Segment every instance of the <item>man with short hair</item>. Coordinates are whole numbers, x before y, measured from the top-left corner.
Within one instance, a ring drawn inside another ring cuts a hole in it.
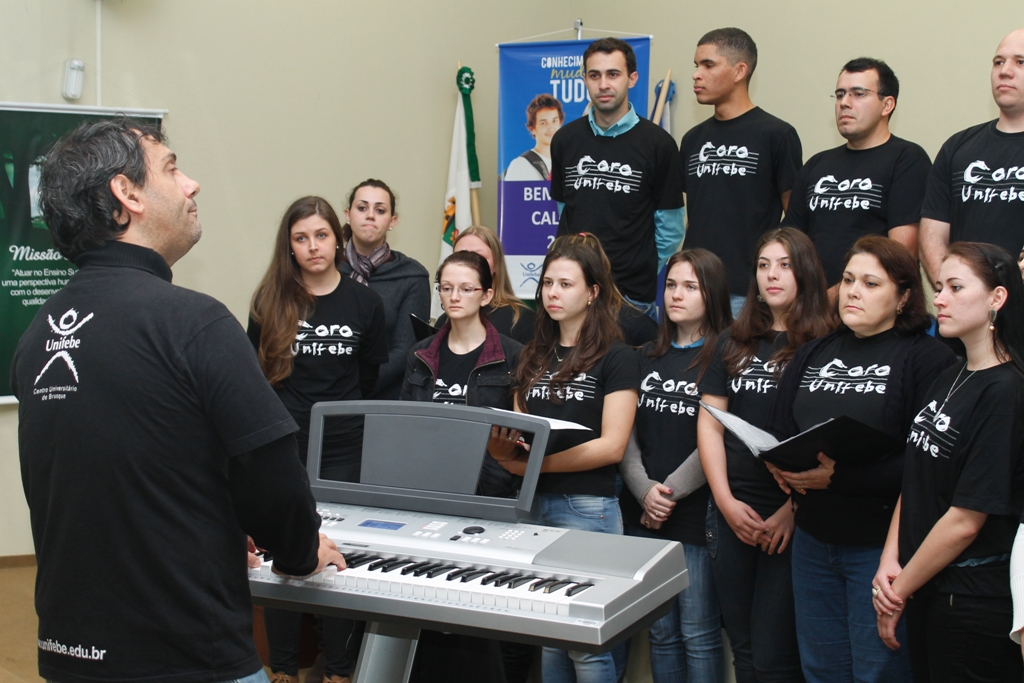
[[[594,41],[584,53],[585,79],[592,106],[589,116],[564,125],[552,139],[552,197],[561,204],[561,214],[557,235],[587,231],[597,235],[611,262],[613,275],[618,288],[628,300],[656,319],[657,274],[684,237],[682,179],[673,138],[666,131],[638,115],[628,100],[628,90],[637,83],[636,57],[629,43],[612,37]]]
[[[757,48],[750,36],[737,27],[712,30],[699,40],[695,55],[694,92],[699,103],[714,106],[714,116],[690,129],[682,138],[679,152],[684,174],[684,189],[689,209],[687,248],[703,247],[717,254],[726,265],[734,314],[740,311],[750,283],[756,244],[763,232],[778,226],[802,160],[801,143],[794,127],[756,107],[749,97],[749,82],[757,63]]]
[[[993,97],[999,109],[999,118],[958,132],[945,142],[936,157],[930,175],[921,215],[920,234],[921,261],[932,283],[936,281],[939,266],[951,242],[962,241],[986,242],[1001,246],[1011,254],[1018,254],[1024,245],[1024,28],[1008,34],[1000,43],[993,59],[990,78]]]
[[[847,144],[815,154],[801,169],[795,182],[783,223],[806,232],[815,244],[829,285],[836,285],[841,280],[846,253],[861,236],[872,235],[887,236],[904,244],[916,258],[918,221],[931,162],[925,150],[918,145],[891,135],[889,125],[899,94],[899,83],[893,71],[884,61],[864,57],[848,61],[840,73],[834,94],[837,129]]]
[[[40,675],[57,682],[134,681],[267,681],[252,640],[252,612],[246,565],[247,535],[273,553],[276,571],[298,576],[345,563],[332,542],[317,533],[320,522],[293,435],[298,428],[263,376],[252,347],[237,320],[216,299],[171,285],[171,268],[202,235],[195,198],[200,186],[181,172],[159,129],[123,119],[84,124],[57,143],[43,165],[39,190],[43,214],[57,249],[80,268],[66,286],[46,301],[19,342],[12,365],[12,386],[19,401],[19,446],[23,484],[30,511],[38,569],[36,588]]]

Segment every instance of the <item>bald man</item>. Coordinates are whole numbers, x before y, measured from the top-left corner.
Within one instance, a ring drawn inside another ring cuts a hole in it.
[[[999,118],[954,134],[941,148],[931,169],[920,222],[920,257],[932,283],[950,242],[975,241],[997,244],[1012,254],[1020,253],[1024,244],[1024,28],[1008,34],[1000,43],[992,62],[991,83],[993,97],[999,109]]]

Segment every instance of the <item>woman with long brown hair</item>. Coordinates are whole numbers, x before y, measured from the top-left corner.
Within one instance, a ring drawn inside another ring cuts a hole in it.
[[[668,260],[664,291],[664,310],[657,342],[650,342],[637,351],[642,377],[634,431],[637,447],[628,450],[621,466],[625,486],[619,495],[626,535],[678,541],[683,544],[690,586],[679,594],[670,612],[649,626],[651,674],[655,683],[670,683],[684,679],[692,683],[722,683],[724,675],[721,617],[706,542],[705,522],[710,492],[696,453],[700,392],[698,387],[711,365],[719,337],[732,322],[727,274],[719,257],[703,248],[679,251]]]
[[[622,342],[616,317],[622,302],[598,239],[589,233],[557,237],[545,258],[537,294],[538,310],[535,337],[521,353],[515,395],[516,411],[573,421],[590,429],[554,431],[548,442],[531,520],[539,524],[617,534],[622,534],[622,522],[615,490],[615,465],[621,460],[632,428],[638,394],[639,372],[635,351]],[[583,678],[588,681],[616,682],[616,669],[611,653],[595,654],[544,648],[543,673],[545,683],[558,683]],[[498,433],[491,440],[490,453],[512,473],[523,475],[528,457],[514,439],[502,439]]]
[[[360,399],[372,391],[380,365],[388,360],[384,323],[384,305],[377,293],[341,275],[342,229],[337,215],[326,200],[311,195],[295,201],[284,214],[277,233],[271,264],[253,298],[247,330],[266,376],[298,424],[299,455],[305,465],[308,450],[310,413],[315,402]],[[363,423],[357,418],[334,418],[326,422],[322,444],[321,478],[343,481],[359,481]],[[300,613],[268,608],[264,611],[270,649],[270,664],[275,682],[297,682]],[[351,675],[358,644],[349,652],[353,621],[333,618],[324,618],[325,680]]]
[[[798,681],[802,679],[795,635],[789,545],[793,530],[793,513],[789,497],[782,492],[762,461],[754,458],[745,445],[702,408],[698,418],[698,451],[712,494],[707,521],[707,543],[723,620],[733,650],[737,683],[752,683],[758,680]],[[767,231],[759,241],[746,302],[735,324],[719,340],[714,360],[700,387],[703,402],[730,412],[763,429],[781,372],[800,344],[826,334],[831,329],[825,278],[813,245],[805,234],[789,227]]]

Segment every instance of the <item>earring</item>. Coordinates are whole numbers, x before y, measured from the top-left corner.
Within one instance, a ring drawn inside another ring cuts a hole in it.
[[[997,309],[990,309],[989,317],[990,321],[989,330],[991,331],[995,331],[995,324],[998,312]]]
[[[897,306],[896,311],[897,316],[902,314],[903,310],[903,308],[902,304]]]
[[[588,300],[587,306],[590,306],[592,303],[592,299]]]
[[[764,301],[764,297],[763,299],[762,295],[758,294],[756,297],[757,301],[763,303]]]
[[[291,251],[290,253],[293,257],[294,255],[294,251]]]

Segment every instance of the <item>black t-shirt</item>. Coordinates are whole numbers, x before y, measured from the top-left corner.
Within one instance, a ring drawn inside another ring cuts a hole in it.
[[[931,165],[928,154],[918,145],[892,135],[884,144],[868,149],[854,151],[845,145],[816,154],[802,167],[794,184],[783,224],[805,231],[815,244],[829,284],[835,284],[842,278],[845,254],[861,236],[872,235],[887,236],[889,230],[904,225],[918,223],[928,175]]]
[[[636,301],[653,302],[657,294],[657,251],[655,237],[654,213],[658,210],[676,209],[683,206],[682,179],[674,141],[669,133],[642,117],[629,131],[613,137],[595,136],[586,117],[564,125],[555,135],[551,147],[552,162],[551,197],[564,204],[557,235],[588,231],[598,236],[610,260],[615,281],[622,293]]]
[[[721,337],[712,360],[699,385],[701,394],[727,397],[729,411],[757,427],[764,428],[772,401],[777,390],[777,378],[782,372],[769,358],[787,342],[785,333],[773,332],[759,342],[756,353],[747,367],[736,376],[729,376],[723,358],[729,335],[728,329]],[[764,519],[774,514],[789,498],[780,488],[762,461],[754,457],[749,448],[726,429],[724,438],[727,460],[727,474],[731,492],[735,498],[749,505]]]
[[[557,360],[528,392],[525,409],[529,414],[571,421],[589,428],[589,430],[560,430],[551,432],[545,455],[561,452],[601,436],[604,401],[605,395],[624,390],[637,391],[639,384],[639,369],[635,350],[617,341],[594,366],[561,387],[558,404],[551,400],[549,381],[560,364]],[[615,497],[615,465],[607,465],[596,469],[579,472],[541,474],[536,491],[544,493],[575,494]],[[557,346],[558,357],[565,358],[570,349]]]
[[[796,129],[757,107],[738,117],[723,122],[712,117],[692,128],[682,138],[679,152],[684,174],[684,189],[688,206],[688,226],[685,248],[707,248],[722,259],[729,274],[730,291],[734,294],[745,294],[748,288],[757,240],[765,231],[777,227],[783,212],[781,194],[791,189],[802,162],[801,144]]]
[[[865,338],[857,338],[852,332],[839,335],[816,350],[803,373],[793,404],[793,414],[800,432],[830,419],[846,415],[880,431],[885,429],[885,407],[892,363],[900,354],[900,338],[893,329]],[[883,545],[898,495],[894,492],[859,495],[842,494],[831,487],[823,490],[808,490],[805,496],[799,496],[796,525],[823,543],[855,545]],[[837,469],[858,466],[836,464]]]
[[[291,375],[275,388],[282,401],[299,425],[299,456],[306,462],[311,409],[315,403],[325,401],[356,400],[363,398],[360,388],[360,365],[381,365],[389,361],[383,302],[377,292],[343,276],[333,292],[315,298],[314,312],[299,323],[295,341],[292,346],[293,362]],[[345,480],[357,478],[362,449],[362,418],[333,417],[325,420],[321,476],[336,479],[338,474],[347,473]],[[261,327],[250,318],[247,332],[254,346],[258,348]]]
[[[932,581],[941,592],[1010,599],[1009,557],[1024,504],[1024,481],[1022,451],[1024,444],[1024,381],[1008,363],[972,373],[961,363],[943,372],[932,386],[927,402],[915,418],[907,443],[901,507],[899,545],[901,565],[906,565],[938,520],[953,506],[989,515],[975,540]]]
[[[635,431],[647,477],[662,483],[693,452],[697,444],[697,420],[700,396],[697,383],[700,367],[690,367],[701,350],[701,346],[682,348],[672,348],[659,358],[649,356],[655,345],[647,344],[638,351],[641,381],[635,425]],[[705,523],[709,486],[705,485],[677,502],[669,517],[655,533],[671,540],[697,545],[705,545]],[[622,488],[620,499],[624,523],[631,527],[640,528],[639,522],[643,508],[627,487]]]
[[[939,151],[931,170],[921,216],[950,224],[950,242],[963,241],[987,242],[1003,247],[1016,259],[1024,243],[1024,133],[1005,133],[996,129],[996,120],[966,129],[950,137]]]
[[[12,384],[19,399],[19,440],[23,485],[30,509],[38,568],[34,606],[39,616],[40,673],[44,678],[70,682],[121,681],[214,682],[244,677],[261,668],[251,637],[252,611],[245,562],[246,535],[238,523],[228,481],[228,461],[295,432],[295,422],[268,385],[241,326],[224,306],[208,296],[171,285],[171,270],[156,252],[129,244],[113,243],[78,258],[79,272],[43,305],[19,342],[12,366]],[[315,531],[316,524],[293,530],[296,538]]]
[[[433,402],[438,403],[466,405],[466,393],[470,375],[478,363],[483,347],[483,343],[466,354],[457,354],[450,349],[446,339],[440,345],[439,367],[432,398]]]

